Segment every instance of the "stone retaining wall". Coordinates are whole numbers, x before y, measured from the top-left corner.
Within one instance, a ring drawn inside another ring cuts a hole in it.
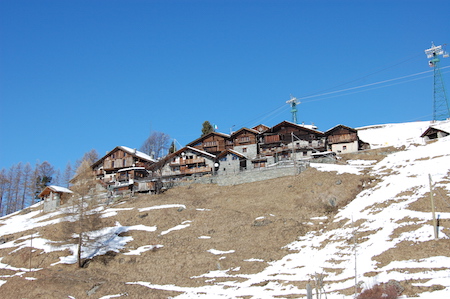
[[[309,166],[309,162],[299,162],[295,167],[292,164],[283,166],[273,167],[260,168],[251,170],[243,171],[232,174],[213,176],[206,176],[195,178],[189,178],[188,180],[184,181],[173,182],[173,186],[184,186],[196,183],[209,184],[216,184],[220,186],[227,186],[266,180],[271,179],[287,176],[290,176],[298,174],[304,171]]]

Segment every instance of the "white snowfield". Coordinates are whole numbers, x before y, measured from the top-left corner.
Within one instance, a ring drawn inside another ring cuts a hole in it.
[[[387,146],[406,146],[405,150],[389,154],[381,162],[356,160],[349,161],[348,165],[311,164],[318,170],[327,172],[361,174],[363,169],[372,176],[382,178],[374,187],[363,190],[351,203],[341,209],[334,218],[317,218],[325,223],[323,229],[312,231],[298,238],[295,242],[279,245],[290,249],[291,253],[276,261],[270,262],[264,270],[255,274],[240,274],[238,268],[211,271],[195,277],[205,279],[205,286],[187,287],[154,284],[150,281],[129,281],[128,285],[141,285],[147,288],[183,292],[175,298],[233,298],[248,296],[252,298],[280,298],[294,294],[306,295],[306,289],[297,288],[295,281],[308,281],[316,273],[325,273],[324,286],[328,299],[351,299],[354,295],[345,296],[338,291],[353,288],[356,280],[365,287],[391,280],[401,281],[419,278],[423,283],[415,283],[416,286],[443,285],[444,289],[420,294],[418,298],[450,299],[450,247],[447,256],[429,254],[429,258],[392,260],[384,264],[377,262],[376,257],[404,241],[425,242],[434,240],[431,213],[410,210],[410,205],[430,192],[429,175],[435,185],[448,194],[450,190],[450,136],[425,144],[419,136],[431,125],[428,121],[402,124],[392,124],[358,128],[362,140],[371,144],[373,148]],[[126,227],[117,222],[115,226],[91,233],[102,236],[102,249],[86,248],[82,257],[91,257],[112,250],[128,255],[138,255],[145,251],[165,246],[148,244],[132,250],[127,249],[126,244],[132,240],[131,236],[118,236],[122,232],[133,230],[157,231],[157,227],[150,227],[141,225]],[[0,236],[55,223],[58,211],[35,218],[40,212],[31,212],[27,214],[16,213],[0,218]],[[48,252],[62,249],[58,243],[43,239],[35,234],[32,241],[35,248]],[[9,248],[16,250],[30,245],[31,234],[16,240],[1,244],[0,248]],[[22,276],[26,271],[29,278],[29,269],[19,269],[2,263],[0,257],[0,267],[13,270],[16,274],[0,277],[0,285],[12,276]],[[238,250],[233,248],[208,249],[219,260],[226,255],[232,255]],[[76,263],[76,246],[66,246],[73,254],[61,258],[60,263]],[[170,208],[187,208],[180,204],[139,208],[139,212]],[[188,229],[194,222],[186,221],[159,234],[166,234],[176,230]],[[446,203],[448,209],[436,212],[441,220],[450,220],[450,203]],[[104,209],[106,217],[113,217],[121,209]],[[440,227],[439,239],[450,239]],[[265,262],[260,259],[248,259],[244,262]],[[124,294],[112,294],[103,298],[120,297]],[[329,230],[326,223],[337,227]],[[406,228],[402,233],[397,229]],[[198,236],[205,239],[211,236]],[[371,272],[370,277],[364,275]]]

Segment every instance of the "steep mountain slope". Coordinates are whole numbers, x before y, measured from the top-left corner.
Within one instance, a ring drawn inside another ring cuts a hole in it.
[[[450,298],[450,137],[424,144],[411,133],[413,126],[418,132],[425,123],[383,125],[364,129],[360,139],[373,144],[404,146],[400,148],[384,148],[343,156],[338,165],[316,164],[300,175],[255,183],[224,187],[200,185],[172,189],[162,195],[120,199],[111,205],[97,207],[103,216],[104,229],[92,233],[98,241],[84,250],[83,257],[92,259],[87,268],[77,269],[75,241],[63,234],[64,223],[72,220],[63,209],[53,213],[43,214],[38,205],[0,219],[0,290],[10,298],[109,298],[127,296],[134,298],[301,298],[306,296],[306,283],[323,276],[323,290],[329,298],[353,298],[355,282],[362,288],[395,279],[403,290],[403,296],[419,296],[423,298]],[[434,240],[429,193],[429,174],[434,182],[436,212],[439,216],[439,240]],[[379,137],[384,135],[387,142],[381,143]]]

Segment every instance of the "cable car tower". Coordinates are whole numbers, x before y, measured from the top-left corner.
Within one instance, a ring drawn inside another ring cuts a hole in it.
[[[449,57],[448,53],[444,51],[443,46],[435,46],[432,41],[432,47],[424,51],[428,58],[432,58],[429,61],[429,66],[433,68],[434,77],[433,90],[433,121],[444,120],[450,117],[450,109],[441,72],[439,63],[440,61],[439,57],[441,54],[444,58]]]
[[[295,124],[297,124],[297,110],[296,106],[301,103],[299,100],[291,95],[291,99],[285,102],[291,105],[292,121]]]

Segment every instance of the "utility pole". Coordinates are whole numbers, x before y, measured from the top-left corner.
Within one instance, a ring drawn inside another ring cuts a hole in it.
[[[432,211],[433,225],[434,237],[436,241],[438,238],[437,221],[436,222],[435,210],[433,194],[432,183],[431,175],[429,174],[430,195],[431,207]]]
[[[294,167],[295,170],[296,168],[296,157],[295,153],[294,140],[294,136],[293,132],[291,132],[291,136],[292,152],[292,156]]]

